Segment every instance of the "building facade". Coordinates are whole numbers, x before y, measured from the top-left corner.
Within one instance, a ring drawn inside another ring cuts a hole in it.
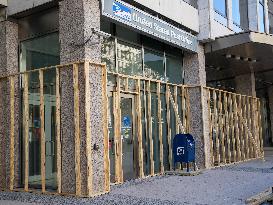
[[[189,86],[188,99],[188,115],[191,121],[183,125],[194,135],[196,141],[197,165],[201,168],[212,167],[210,146],[211,140],[208,109],[206,102],[211,101],[198,86],[209,87],[263,99],[262,108],[263,141],[265,146],[273,146],[272,130],[273,126],[273,72],[271,64],[273,54],[272,19],[273,5],[272,0],[171,0],[133,0],[40,0],[25,1],[19,0],[0,0],[0,76],[4,77],[20,72],[27,73],[40,68],[86,61],[106,64],[107,72],[108,122],[109,142],[104,143],[104,102],[100,69],[92,68],[88,75],[80,72],[78,77],[79,91],[79,130],[81,138],[79,160],[74,160],[77,152],[74,136],[77,128],[74,124],[75,115],[72,108],[76,103],[73,99],[73,84],[76,74],[71,70],[59,72],[60,80],[56,81],[56,72],[51,70],[43,72],[43,101],[44,129],[41,128],[41,100],[40,77],[38,73],[29,74],[27,85],[24,78],[15,79],[14,96],[15,117],[14,121],[15,143],[14,184],[18,187],[25,187],[26,173],[29,187],[40,189],[44,184],[48,190],[58,190],[63,193],[74,193],[91,196],[109,191],[107,180],[113,183],[120,183],[126,180],[164,172],[172,167],[171,153],[167,149],[169,137],[179,131],[178,118],[175,114],[177,108],[169,108],[165,97],[166,93],[177,93],[177,85],[181,85],[182,97],[174,100],[183,111],[183,86]],[[10,138],[8,113],[11,109],[8,98],[3,97],[0,106],[1,166],[0,187],[6,189],[10,183]],[[58,164],[56,124],[56,112],[60,112],[61,149],[60,154],[62,161]],[[23,130],[28,130],[28,170],[24,171],[26,134]],[[60,93],[61,103],[59,111],[57,107],[56,86],[57,82],[61,83]],[[11,88],[7,85],[1,85],[0,90],[1,96],[7,96]],[[88,108],[91,112],[90,119],[83,114],[88,104],[87,102],[91,102]],[[109,152],[109,171],[105,163],[105,155]],[[45,147],[41,146],[41,132],[44,132]],[[28,95],[28,114],[23,102]],[[45,153],[45,162],[41,163],[41,151]],[[21,122],[27,117],[28,128]],[[75,168],[78,164],[81,169],[79,176]],[[89,86],[90,90],[86,92],[82,85]],[[25,84],[29,93],[24,96]],[[122,76],[127,76],[127,81],[123,82]],[[115,130],[119,120],[119,131]],[[126,91],[120,92],[120,87]],[[118,109],[120,114],[115,114]],[[121,148],[121,153],[116,152]]]

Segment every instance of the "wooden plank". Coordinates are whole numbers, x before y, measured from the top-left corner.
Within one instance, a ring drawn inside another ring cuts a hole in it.
[[[239,133],[240,135],[239,130],[239,118],[238,114],[239,116],[238,101],[236,93],[235,96],[235,103],[234,101],[235,105],[235,141],[236,157],[236,161],[240,161],[239,158],[240,160],[239,143]]]
[[[210,89],[207,89],[208,97],[207,103],[208,107],[209,121],[209,128],[210,132],[209,134],[210,148],[211,164],[213,166],[214,166],[213,147],[213,129],[214,117],[212,113],[211,104],[211,93]]]
[[[152,119],[151,104],[151,84],[149,80],[147,84],[148,100],[148,123],[149,129],[148,133],[149,139],[150,148],[149,152],[150,158],[150,166],[151,166],[150,170],[150,174],[153,176],[155,173],[155,168],[154,155],[154,151],[153,134],[152,128],[153,129]]]
[[[232,109],[231,116],[231,138],[232,150],[231,154],[232,156],[233,162],[236,162],[236,151],[235,147],[236,143],[235,138],[235,118],[236,114],[237,114],[235,110],[236,100],[236,96],[235,94],[231,94],[231,101],[232,99],[231,105],[232,103],[231,108]]]
[[[24,191],[27,192],[28,192],[29,188],[28,184],[29,180],[29,98],[28,83],[29,75],[30,74],[26,73],[24,75],[24,89],[23,93],[24,103],[24,116],[23,114],[24,122]]]
[[[147,156],[147,160],[145,162],[145,167],[146,165],[145,169],[148,168],[149,168],[150,162],[150,160],[148,160],[148,156],[147,155],[150,153],[148,145],[149,143],[149,133],[148,116],[147,99],[147,85],[146,81],[143,81],[144,86],[143,91],[144,108],[144,118],[145,140],[145,145],[144,149],[145,151],[145,155]]]
[[[142,178],[144,177],[144,172],[143,151],[142,128],[142,114],[141,92],[141,88],[140,79],[138,79],[137,82],[137,91],[139,94],[137,96],[137,127],[138,145],[138,152],[139,170],[139,177]]]
[[[237,153],[238,161],[241,161],[242,159],[241,143],[242,138],[242,134],[241,129],[242,131],[243,121],[242,122],[241,118],[239,118],[238,123],[238,128],[237,143]],[[240,116],[242,115],[242,95],[238,95],[238,107],[237,109]]]
[[[10,182],[9,187],[10,191],[13,191],[14,187],[14,179],[15,173],[14,175],[15,169],[14,162],[15,158],[14,155],[15,155],[14,151],[15,153],[15,119],[14,121],[15,115],[15,81],[14,76],[13,76],[9,78],[10,80]]]
[[[87,62],[85,62],[84,65],[85,85],[85,115],[86,135],[86,147],[87,171],[87,194],[88,196],[92,196],[93,192],[93,173],[92,154],[92,149],[91,151],[92,146],[91,123],[91,97],[90,78],[90,68],[89,70],[90,64]],[[104,87],[102,87],[103,96],[104,94]],[[102,86],[104,86],[103,81],[102,79]],[[105,122],[103,122],[103,126],[105,126]],[[105,99],[103,98],[104,99],[103,103],[105,103]]]
[[[186,93],[185,91],[186,95],[186,105],[187,115],[186,113],[187,117],[187,128],[186,126],[187,133],[191,133],[191,116],[190,103],[190,99],[189,90],[190,89],[186,88]]]
[[[187,130],[186,115],[187,110],[186,107],[186,90],[184,89],[186,89],[182,84],[181,89],[181,113],[182,111],[181,116],[183,125]]]
[[[102,65],[102,87],[104,103],[104,111],[103,118],[104,128],[103,126],[104,134],[104,160],[105,178],[105,191],[108,192],[110,191],[110,167],[109,148],[109,141],[108,122],[108,117],[109,115],[108,110],[108,106],[107,87],[107,69],[105,64],[103,67]],[[92,173],[91,178],[93,174],[94,173]]]
[[[122,183],[123,181],[122,159],[122,148],[121,129],[121,118],[120,99],[120,80],[119,76],[116,76],[116,93],[115,91],[113,95],[114,109],[114,113],[115,139],[115,181],[118,183]]]
[[[213,125],[212,131],[213,147],[212,145],[213,151],[213,165],[215,165],[217,158],[217,154],[216,141],[217,135],[216,131],[217,125],[217,95],[216,90],[213,90],[213,115],[212,119]]]
[[[227,159],[228,163],[231,163],[231,137],[232,121],[233,121],[232,114],[232,99],[231,94],[228,94],[228,101],[227,118],[226,126],[227,132]]]
[[[224,104],[223,107],[224,108],[223,112],[224,116],[222,118],[222,145],[221,143],[222,161],[225,165],[226,163],[226,143],[227,139],[226,141],[227,132],[228,126],[227,128],[228,123],[226,122],[228,122],[228,118],[227,103],[227,93],[223,93],[223,101],[224,99],[223,104]]]
[[[221,164],[220,163],[221,158],[220,157],[220,128],[221,118],[220,114],[221,116],[221,110],[220,112],[221,106],[221,94],[223,94],[219,91],[218,90],[217,106],[216,117],[215,121],[216,125],[216,140],[215,144],[216,148],[216,158],[215,158],[217,162],[217,165]]]
[[[245,109],[245,116],[244,114],[247,124],[248,128],[249,126],[249,122],[250,108],[250,104],[249,97],[246,97],[246,107],[245,105],[246,109],[245,107],[246,111]],[[245,141],[246,153],[246,159],[249,159],[250,150],[249,147],[250,143],[249,145],[249,135],[247,131],[247,129],[245,129],[246,133],[245,131],[246,135]]]
[[[162,125],[162,112],[161,95],[161,84],[159,81],[157,84],[157,90],[158,106],[158,114],[157,112],[158,117],[158,121],[159,135],[159,145],[160,151],[159,149],[160,153],[160,169],[161,173],[164,173],[164,160],[163,155],[164,157],[163,142]]]
[[[171,128],[171,124],[170,119],[171,121],[170,104],[170,92],[169,92],[170,90],[168,85],[166,85],[166,100],[167,116],[167,129],[168,137],[167,135],[168,143],[168,156],[170,168],[171,171],[173,168],[173,161],[172,157],[173,153],[172,148],[172,137]]]
[[[44,98],[44,75],[43,70],[39,70],[40,91],[40,119],[41,127],[40,134],[41,132],[40,141],[41,151],[40,155],[41,159],[41,178],[42,192],[43,194],[46,190],[46,166],[46,152],[45,148],[46,144],[45,135],[45,123],[44,118],[45,120],[45,116],[44,105],[45,107]]]
[[[242,160],[244,161],[246,158],[246,149],[245,145],[246,141],[245,143],[247,136],[247,130],[246,130],[243,122],[242,121],[241,128],[242,126],[241,137],[242,137],[241,144]],[[246,96],[242,96],[242,109],[241,107],[242,112],[242,116],[245,121],[246,117]]]
[[[174,104],[175,104],[174,108],[174,112],[177,113],[176,117],[176,125],[175,123],[176,127],[175,125],[176,129],[176,134],[179,134],[179,118],[177,116],[179,116],[178,113],[178,99],[177,95],[178,93],[177,86],[174,86]],[[180,131],[183,132],[183,130]]]
[[[56,67],[56,134],[57,152],[57,184],[58,188],[57,192],[60,194],[62,191],[62,173],[61,165],[62,161],[61,148],[61,111],[60,107],[61,107],[60,88],[60,71],[58,67]]]
[[[76,185],[76,196],[80,196],[81,194],[81,158],[80,151],[81,147],[80,132],[80,124],[79,97],[79,65],[77,64],[73,64],[73,77],[74,97],[74,118],[75,140],[75,165]]]
[[[263,130],[262,121],[261,106],[261,101],[259,98],[258,103],[258,121],[259,125],[258,126],[259,130],[260,146],[261,154],[262,156],[260,157],[264,157],[264,153],[263,138]]]

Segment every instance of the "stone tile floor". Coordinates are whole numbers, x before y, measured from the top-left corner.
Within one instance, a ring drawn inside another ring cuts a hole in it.
[[[161,176],[140,180],[129,181],[122,185],[113,186],[111,193],[92,199],[78,199],[71,197],[62,197],[39,195],[20,193],[0,193],[0,205],[43,204],[41,205],[62,204],[69,204],[85,205],[89,204],[100,205],[150,205],[154,204],[159,205],[180,205],[184,204],[203,205],[236,205],[245,204],[246,199],[263,191],[273,186],[273,155],[268,155],[265,162],[259,160],[251,161],[227,167],[218,168],[204,171],[201,175],[189,177],[185,176]]]

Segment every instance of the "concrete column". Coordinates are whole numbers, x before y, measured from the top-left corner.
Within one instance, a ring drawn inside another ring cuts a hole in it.
[[[203,41],[204,39],[205,41],[208,40],[213,39],[214,41],[214,37],[212,35],[211,26],[214,20],[214,15],[213,0],[199,0],[198,2],[199,20],[199,24],[200,30],[198,35],[198,39]]]
[[[233,21],[232,6],[232,0],[227,0],[227,12],[228,24],[228,28],[231,30],[233,30]]]
[[[269,34],[269,22],[268,7],[268,0],[264,0],[264,8],[265,18],[264,16],[265,20],[265,33]]]
[[[0,147],[0,188],[8,188],[9,183],[10,179],[10,171],[9,167],[10,163],[10,144],[9,146],[10,140],[10,88],[8,79],[4,79],[0,81]],[[0,22],[0,76],[6,76],[10,74],[18,72],[18,27],[16,23],[11,22],[7,21],[2,21],[4,22]],[[20,93],[18,78],[16,78],[15,81],[15,146],[15,185],[18,185],[20,176],[19,167],[19,113]]]
[[[194,137],[196,141],[196,157],[198,168],[209,168],[211,165],[210,147],[209,130],[209,117],[207,101],[207,94],[206,96],[204,90],[201,86],[206,86],[206,79],[205,62],[204,49],[203,45],[199,45],[197,54],[186,54],[184,58],[185,80],[185,85],[197,85],[197,87],[189,88],[190,106],[190,113],[191,117],[190,124],[190,132]]]
[[[93,187],[92,193],[100,193],[104,191],[105,187],[103,143],[103,125],[102,121],[103,116],[102,101],[102,70],[98,67],[90,67],[90,79],[85,79],[82,67],[80,67],[79,81],[80,93],[80,120],[81,152],[81,170],[82,192],[84,195],[87,191],[87,172],[86,147],[90,145],[93,149],[94,143],[100,147],[97,151],[92,149]],[[98,0],[65,0],[60,2],[60,12],[59,16],[60,34],[61,60],[61,64],[84,60],[89,60],[100,63],[101,57],[101,50],[100,37],[93,33],[93,28],[100,29],[100,9]],[[61,71],[61,120],[62,142],[62,188],[63,192],[71,193],[75,193],[75,187],[76,183],[75,176],[75,166],[74,119],[73,108],[74,104],[73,97],[73,72],[71,68]],[[91,140],[92,144],[86,145],[86,135],[85,130],[86,126],[85,115],[83,111],[85,108],[85,89],[84,85],[87,80],[90,84],[91,94],[91,121],[90,125],[92,135]]]
[[[245,95],[256,97],[255,79],[255,77],[254,73],[248,73],[250,74],[246,74],[238,76],[235,77],[236,89],[236,93],[239,93]]]
[[[273,86],[271,86],[268,88],[269,104],[270,114],[271,130],[271,135],[272,135],[273,135]],[[273,143],[273,139],[270,140],[272,140],[271,143]],[[270,137],[273,137],[273,136],[272,136]]]
[[[249,30],[253,31],[257,31],[259,30],[258,23],[258,0],[248,0],[248,12],[249,26]]]

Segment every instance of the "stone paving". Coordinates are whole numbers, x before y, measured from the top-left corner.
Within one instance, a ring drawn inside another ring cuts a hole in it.
[[[80,199],[72,197],[62,197],[39,195],[20,193],[0,193],[0,204],[14,205],[29,204],[40,204],[44,205],[59,204],[69,204],[85,205],[89,204],[100,205],[140,205],[150,205],[154,204],[159,205],[180,205],[184,204],[203,205],[236,205],[245,204],[246,199],[263,191],[273,186],[273,156],[267,156],[265,162],[261,160],[250,161],[245,163],[219,168],[204,171],[202,175],[188,177],[186,176],[163,176],[153,177],[142,180],[135,180],[127,182],[122,185],[112,187],[111,193],[92,199]]]

